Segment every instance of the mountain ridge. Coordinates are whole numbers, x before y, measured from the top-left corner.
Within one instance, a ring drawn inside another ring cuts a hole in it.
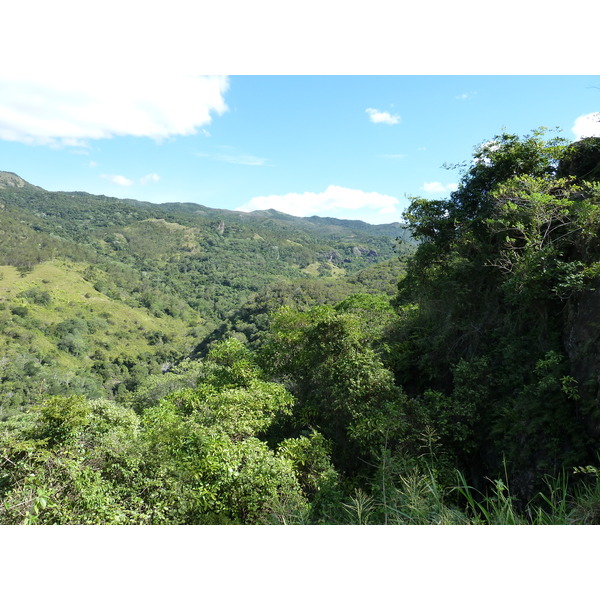
[[[15,173],[7,171],[0,171],[0,187],[25,188],[29,187],[47,193],[83,196],[97,198],[104,198],[123,202],[127,204],[134,203],[149,206],[156,206],[183,212],[205,213],[207,211],[211,214],[220,213],[241,218],[274,218],[285,221],[294,222],[309,222],[317,224],[325,224],[341,226],[349,228],[358,228],[363,230],[380,231],[384,228],[392,228],[405,231],[405,225],[398,221],[382,224],[374,224],[358,219],[344,219],[333,217],[324,217],[317,215],[312,215],[308,217],[301,217],[273,209],[255,210],[250,212],[208,206],[191,202],[157,202],[157,203],[129,198],[119,198],[98,194],[94,194],[81,190],[61,190],[51,191],[36,185],[32,184]]]

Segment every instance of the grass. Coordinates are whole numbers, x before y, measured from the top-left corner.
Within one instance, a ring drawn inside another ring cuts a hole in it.
[[[37,265],[31,272],[23,276],[13,267],[0,265],[0,301],[10,306],[25,306],[28,311],[27,319],[14,321],[10,326],[19,334],[33,335],[37,346],[49,351],[55,344],[47,335],[30,324],[38,322],[50,327],[68,319],[85,319],[102,318],[107,326],[88,336],[89,355],[99,348],[108,359],[124,354],[153,353],[153,348],[145,335],[153,332],[168,332],[176,348],[182,352],[189,350],[196,342],[190,335],[186,323],[166,315],[156,316],[143,307],[134,307],[108,297],[94,289],[93,285],[83,278],[83,267],[66,261],[54,260]],[[41,305],[17,295],[32,289],[37,289],[48,292],[52,299],[49,305]],[[76,361],[64,351],[56,350],[63,364],[72,367]],[[0,339],[7,343],[3,335]]]
[[[381,463],[379,476],[368,493],[358,488],[342,506],[345,512],[344,521],[354,524],[436,525],[576,525],[600,524],[600,476],[588,474],[581,480],[570,478],[565,472],[556,477],[546,477],[544,481],[546,488],[538,493],[526,504],[515,499],[510,491],[506,469],[502,479],[489,480],[491,487],[484,493],[471,486],[460,471],[455,471],[456,481],[454,486],[442,486],[431,466],[396,463],[391,459]]]
[[[303,272],[311,276],[318,277],[320,273],[320,269],[324,263],[316,262],[311,264],[300,270]],[[327,263],[326,266],[329,271],[330,269],[330,276],[334,278],[344,276],[346,273],[345,269],[338,267],[331,263]]]

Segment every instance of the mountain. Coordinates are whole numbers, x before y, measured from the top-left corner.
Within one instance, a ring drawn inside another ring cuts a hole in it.
[[[0,172],[0,349],[2,353],[0,394],[4,393],[3,411],[34,401],[36,394],[69,392],[122,397],[134,389],[144,377],[163,370],[227,331],[250,333],[239,317],[255,309],[249,325],[258,335],[265,329],[264,307],[289,302],[302,305],[335,302],[353,292],[394,293],[402,265],[397,256],[413,248],[402,224],[370,225],[364,222],[313,217],[301,218],[271,210],[245,213],[186,203],[159,204],[94,195],[84,192],[51,192],[26,181],[14,173]],[[397,238],[405,241],[398,250]]]
[[[17,175],[11,172],[0,171],[0,188],[10,187],[15,188],[22,188],[31,185]]]
[[[371,225],[364,222],[313,217],[300,218],[273,211],[237,212],[191,204],[159,204],[91,195],[83,192],[49,192],[28,183],[13,173],[0,172],[0,198],[5,243],[0,242],[0,259],[5,264],[27,269],[51,256],[84,256],[89,262],[107,261],[132,268],[146,280],[179,296],[194,308],[219,318],[266,284],[284,278],[339,277],[356,273],[367,266],[388,260],[395,256],[397,240],[410,241],[403,224]],[[214,303],[216,291],[220,297],[218,303]]]

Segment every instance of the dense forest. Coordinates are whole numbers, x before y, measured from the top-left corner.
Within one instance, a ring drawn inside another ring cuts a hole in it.
[[[504,133],[479,146],[460,168],[459,188],[442,201],[412,197],[403,224],[378,225],[316,217],[296,218],[271,210],[245,214],[190,204],[153,204],[74,192],[49,192],[26,182],[16,174],[0,172],[0,524],[595,524],[600,522],[600,137],[571,142],[542,129],[522,137]]]

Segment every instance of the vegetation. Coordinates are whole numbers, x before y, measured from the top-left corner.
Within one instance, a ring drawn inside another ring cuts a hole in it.
[[[600,350],[598,282],[600,278],[600,139],[590,138],[572,144],[541,129],[521,138],[504,132],[479,147],[462,170],[459,188],[440,202],[414,198],[405,214],[408,232],[399,225],[380,226],[318,218],[300,219],[269,211],[246,215],[191,205],[154,205],[79,194],[50,193],[16,179],[0,190],[2,239],[0,277],[0,523],[224,524],[597,524],[600,520],[598,363]]]
[[[1,419],[38,401],[45,394],[81,394],[127,402],[127,396],[148,377],[159,374],[185,358],[213,332],[211,339],[219,339],[223,324],[232,320],[236,311],[259,295],[268,305],[284,286],[304,289],[307,303],[335,301],[354,291],[389,290],[400,271],[393,257],[395,235],[408,236],[401,225],[373,226],[358,222],[329,221],[323,224],[275,213],[248,215],[193,205],[155,205],[76,193],[49,192],[29,184],[13,174],[0,175],[0,311]],[[258,315],[245,326],[232,326],[251,337],[267,329]],[[381,269],[370,276],[368,268],[381,265]]]

